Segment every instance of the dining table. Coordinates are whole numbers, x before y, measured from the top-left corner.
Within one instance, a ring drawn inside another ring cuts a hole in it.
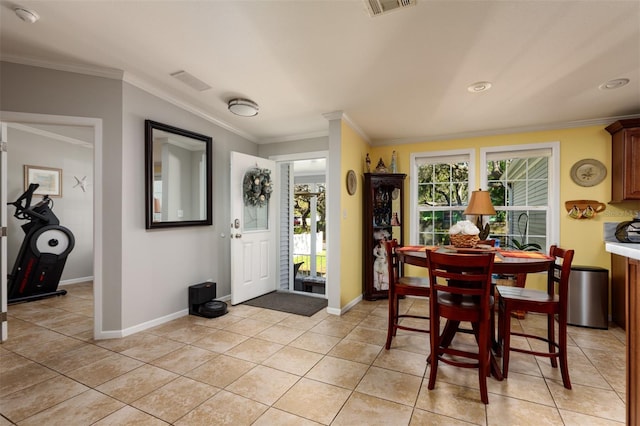
[[[495,247],[477,248],[464,248],[447,245],[441,246],[411,245],[397,248],[396,252],[400,263],[428,268],[426,256],[427,251],[435,251],[456,254],[468,254],[495,253],[494,259],[493,274],[512,275],[516,277],[515,286],[524,287],[527,274],[532,273],[546,272],[548,274],[553,273],[554,258],[543,253],[518,250],[508,250]],[[501,356],[501,348],[495,337],[495,329],[490,334],[492,340],[491,344],[493,349],[491,356],[491,373],[498,380],[502,380],[503,376],[494,355]],[[445,325],[443,332],[444,337],[442,341],[445,346],[450,344],[459,328],[459,322],[448,321]]]

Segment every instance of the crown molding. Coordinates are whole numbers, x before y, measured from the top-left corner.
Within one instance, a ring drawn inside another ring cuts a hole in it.
[[[124,72],[123,81],[136,87],[178,107],[210,122],[250,141],[257,144],[259,140],[252,135],[236,128],[206,112],[201,109],[180,100],[174,97],[158,87],[151,85],[129,72]]]
[[[123,77],[124,72],[117,69],[101,67],[83,64],[62,63],[9,55],[3,55],[0,59],[5,62],[9,62],[24,65],[52,69],[62,71],[82,74],[105,78],[121,80]]]
[[[86,148],[93,149],[94,147],[92,142],[88,142],[80,139],[75,138],[58,133],[53,132],[29,125],[25,124],[17,123],[8,123],[9,127],[29,133],[41,136],[47,138],[79,146]]]
[[[344,121],[361,137],[368,143],[371,145],[371,140],[365,132],[347,115],[342,111],[333,111],[335,112],[326,113],[322,115],[329,121],[336,120],[340,119]]]
[[[442,141],[449,140],[501,135],[508,134],[525,133],[566,129],[594,126],[608,125],[616,121],[625,119],[640,118],[640,115],[627,115],[623,116],[619,116],[590,119],[531,126],[514,127],[483,131],[476,131],[455,133],[436,135],[427,135],[427,136],[396,139],[374,139],[371,143],[372,146],[383,146]]]
[[[259,143],[255,137],[224,122],[206,112],[187,103],[181,101],[155,86],[149,84],[131,73],[120,70],[80,64],[66,64],[9,55],[3,55],[0,59],[1,61],[68,72],[119,80],[132,85],[157,97],[229,131],[254,143]]]
[[[290,135],[282,137],[275,137],[263,138],[259,139],[258,144],[267,144],[283,142],[288,142],[315,138],[328,137],[328,130],[322,130],[324,131],[313,132],[304,134]]]

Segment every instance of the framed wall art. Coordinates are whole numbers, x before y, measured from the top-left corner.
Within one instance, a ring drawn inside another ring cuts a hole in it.
[[[601,162],[595,159],[585,159],[577,162],[573,165],[570,171],[570,175],[572,179],[577,185],[585,187],[595,186],[605,179],[607,172],[605,165]]]
[[[24,168],[24,189],[26,191],[31,183],[35,183],[39,185],[33,195],[47,195],[51,197],[62,197],[62,169],[41,166],[25,165]]]

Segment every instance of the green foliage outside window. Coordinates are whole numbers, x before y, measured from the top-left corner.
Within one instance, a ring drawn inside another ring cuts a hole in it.
[[[307,219],[310,219],[311,211],[311,196],[317,196],[317,201],[316,208],[319,219],[316,225],[318,232],[322,232],[326,237],[326,187],[324,183],[320,183],[316,185],[304,184],[299,184],[294,186],[295,195],[294,196],[294,216],[296,219],[296,223],[294,223],[294,233],[299,234],[310,233],[310,225]],[[316,195],[308,195],[310,194],[318,194]]]

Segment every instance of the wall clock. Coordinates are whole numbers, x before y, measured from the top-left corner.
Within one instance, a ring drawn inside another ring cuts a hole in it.
[[[356,191],[357,187],[357,178],[354,171],[352,170],[347,171],[346,182],[347,191],[350,195],[354,195]]]
[[[585,159],[577,162],[571,167],[570,175],[573,181],[580,186],[587,187],[594,186],[603,181],[606,176],[607,172],[606,168],[603,163],[595,159]]]

